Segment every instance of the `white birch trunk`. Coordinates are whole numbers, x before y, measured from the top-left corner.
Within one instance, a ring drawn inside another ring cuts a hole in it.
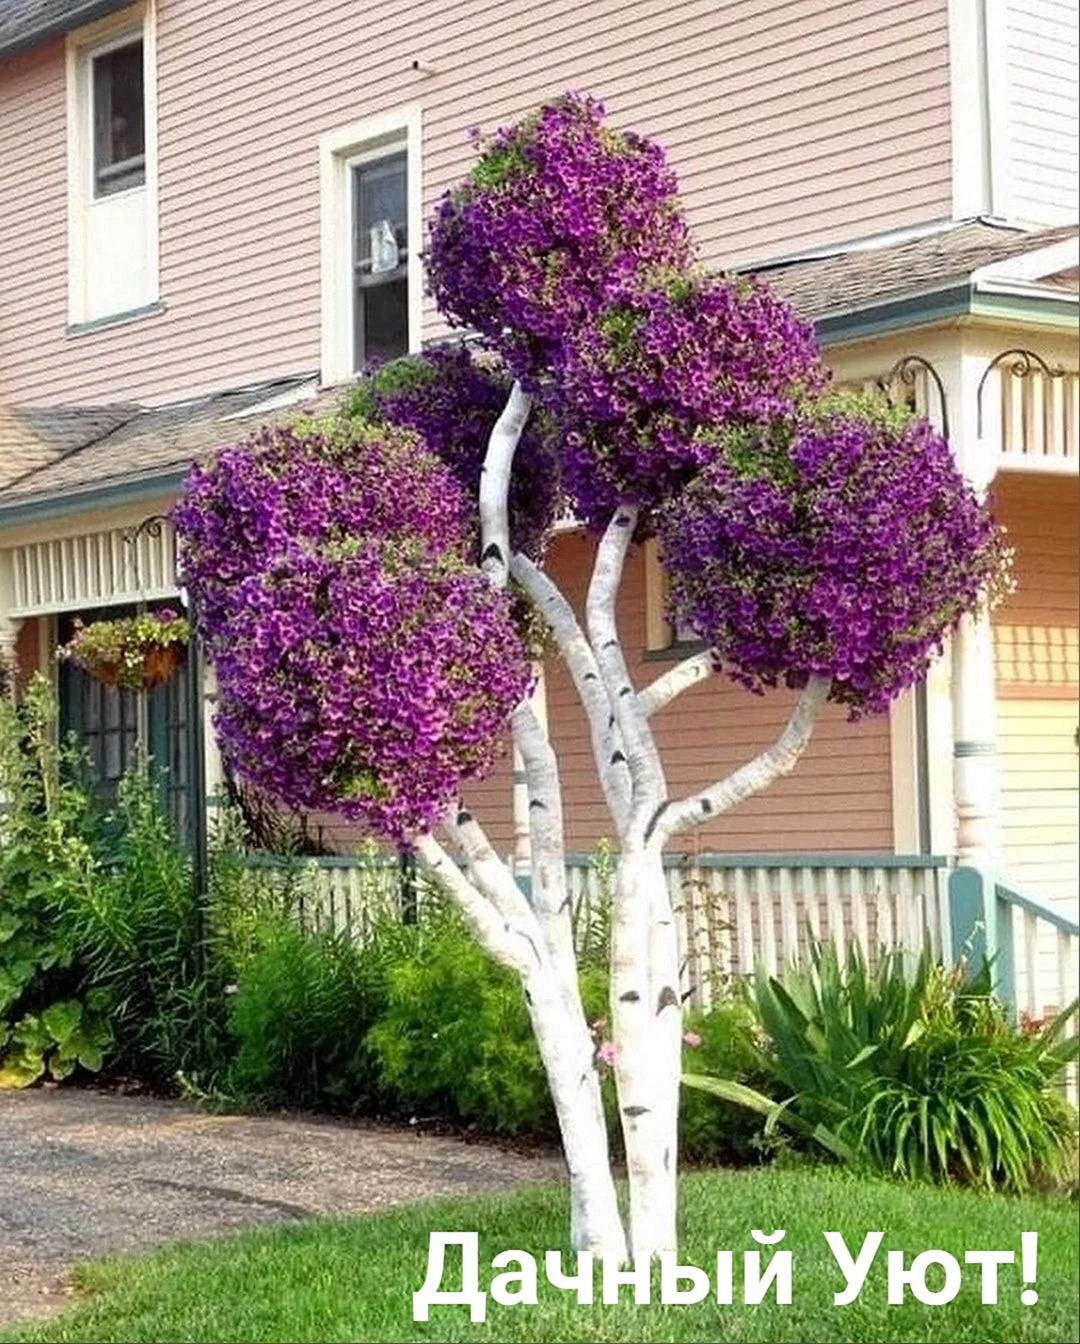
[[[677,1176],[677,1112],[680,1071],[681,1016],[676,965],[674,983],[666,983],[670,960],[665,938],[656,938],[652,925],[658,905],[657,883],[665,884],[660,853],[642,846],[625,846],[618,862],[612,929],[611,1006],[616,1052],[615,1071],[630,1190],[630,1242],[635,1263],[676,1248]]]
[[[626,1242],[609,1161],[606,1127],[593,1046],[577,994],[576,1013],[567,1002],[565,982],[547,952],[533,912],[514,908],[516,901],[503,902],[501,909],[486,898],[448,856],[432,835],[417,838],[416,849],[439,878],[444,882],[481,943],[494,958],[520,976],[535,1037],[553,1099],[570,1180],[571,1211],[570,1228],[571,1248],[623,1260],[626,1256]],[[477,866],[498,865],[509,879],[511,874],[486,847]],[[501,882],[501,875],[491,874],[491,880]]]

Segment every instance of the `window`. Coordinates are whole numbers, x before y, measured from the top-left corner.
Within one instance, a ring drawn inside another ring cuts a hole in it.
[[[403,151],[352,166],[354,296],[353,301],[354,344],[353,367],[356,372],[371,358],[393,359],[409,350],[407,155]]]
[[[145,150],[144,63],[143,42],[139,40],[91,58],[91,76],[93,135],[93,186],[95,198],[143,185],[145,181]]]
[[[161,311],[158,290],[158,254],[155,49],[154,5],[137,4],[69,33],[67,40],[68,199],[68,334],[75,337],[104,323],[128,320]]]
[[[391,359],[419,348],[422,305],[422,282],[416,245],[421,233],[420,112],[414,109],[370,119],[324,135],[320,140],[322,340],[321,377],[325,384],[348,381],[371,359]]]
[[[700,637],[688,626],[682,623],[673,628],[666,618],[667,580],[661,564],[658,542],[651,538],[644,545],[646,622],[646,653],[656,656],[684,657],[688,651],[703,646]]]

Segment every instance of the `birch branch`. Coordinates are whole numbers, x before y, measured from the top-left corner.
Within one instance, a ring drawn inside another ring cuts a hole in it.
[[[830,678],[812,677],[808,682],[787,724],[775,743],[749,762],[703,792],[694,794],[670,805],[656,820],[652,841],[661,848],[673,836],[725,811],[761,791],[779,777],[791,771],[809,743],[816,717],[830,690],[832,683]]]
[[[414,848],[438,879],[442,881],[461,910],[482,945],[497,961],[525,977],[532,976],[540,963],[540,953],[532,939],[515,928],[478,890],[434,837],[429,833],[416,838]]]
[[[479,512],[481,532],[481,567],[494,587],[501,589],[507,586],[511,553],[509,530],[508,495],[513,458],[532,405],[532,400],[515,380],[506,404],[491,432],[481,474],[479,490]]]
[[[638,693],[638,707],[647,718],[658,712],[687,689],[710,676],[714,669],[712,650],[702,650],[685,658],[658,677]]]
[[[459,803],[447,813],[443,823],[445,830],[464,855],[477,887],[505,920],[519,922],[530,929],[530,934],[539,935],[539,924],[525,896],[507,865],[498,854],[480,824],[469,810]]]
[[[586,599],[586,624],[590,643],[623,740],[631,777],[633,803],[649,805],[664,797],[666,789],[661,762],[645,716],[638,704],[618,635],[616,609],[619,586],[639,515],[637,507],[625,506],[617,509],[600,542]]]
[[[589,724],[592,745],[606,802],[617,831],[621,833],[628,822],[631,802],[629,769],[620,734],[617,732],[614,713],[593,652],[568,601],[549,576],[524,555],[516,554],[511,563],[511,572],[544,614],[573,682]]]

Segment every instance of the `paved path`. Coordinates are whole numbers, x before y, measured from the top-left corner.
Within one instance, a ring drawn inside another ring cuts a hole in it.
[[[488,1191],[558,1179],[561,1165],[551,1155],[529,1156],[396,1129],[309,1118],[214,1116],[182,1103],[111,1095],[76,1089],[0,1092],[0,1323],[63,1306],[65,1276],[72,1262],[111,1254],[142,1251],[167,1241],[206,1238],[250,1226],[320,1214],[358,1212],[437,1195]]]

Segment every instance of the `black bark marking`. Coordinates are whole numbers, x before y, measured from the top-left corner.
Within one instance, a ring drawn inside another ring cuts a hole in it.
[[[570,896],[567,896],[562,903],[560,907],[560,913],[572,909],[572,904]]]
[[[655,810],[647,825],[644,835],[645,844],[650,840],[655,830],[660,818],[669,805],[669,801],[665,800]]]
[[[630,1105],[623,1108],[623,1112],[627,1117],[636,1118],[644,1114],[648,1113],[649,1108],[641,1105]]]
[[[671,1155],[670,1148],[666,1147],[664,1151],[663,1160],[663,1164],[665,1172],[670,1171],[670,1161]]]
[[[615,637],[605,642],[602,648],[606,649],[618,646],[618,641]]]
[[[708,798],[701,798],[701,808],[704,815],[708,815],[712,813],[713,809],[713,806],[711,802]]]
[[[621,762],[626,763],[626,757],[621,750],[616,750],[612,755],[609,763],[613,765]]]
[[[678,998],[674,990],[669,986],[665,986],[659,993],[656,1013],[659,1016],[666,1007],[677,1007],[679,1002]]]
[[[628,515],[620,514],[616,516],[615,522],[615,526],[624,528],[630,525],[631,520]]]
[[[597,674],[590,671],[584,675],[583,680],[587,682],[592,681],[598,680]]]
[[[545,802],[539,799],[532,799],[529,804],[530,809],[541,810],[546,810],[547,806]]]
[[[628,991],[620,996],[620,1002],[636,1002],[640,1001],[640,994],[636,991]]]
[[[608,726],[609,730],[615,726],[616,721],[615,714],[609,715]]]
[[[625,686],[620,689],[619,694],[620,698],[633,694],[631,686]]]
[[[456,823],[459,827],[473,820],[472,814],[466,809],[463,808],[458,811],[456,818]]]
[[[492,541],[485,549],[480,560],[482,564],[491,559],[500,564],[504,563],[504,558],[500,547]]]

